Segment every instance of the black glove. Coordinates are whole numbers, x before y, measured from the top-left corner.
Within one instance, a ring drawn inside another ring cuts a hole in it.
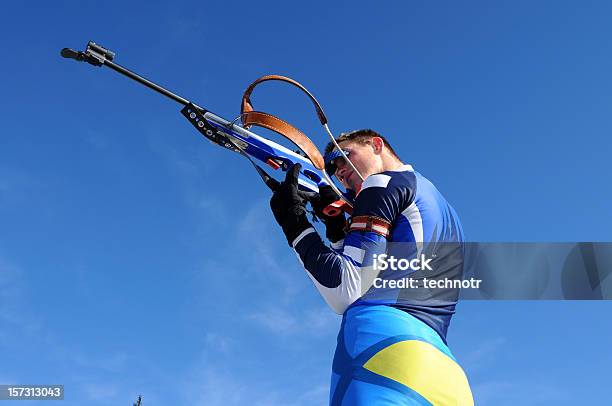
[[[306,200],[302,192],[298,191],[298,178],[301,165],[298,163],[288,169],[285,180],[276,188],[270,202],[270,206],[277,222],[281,227],[287,239],[290,246],[295,239],[304,231],[312,226],[307,219],[305,206]]]
[[[319,193],[316,198],[311,200],[311,202],[315,215],[323,222],[326,227],[326,236],[329,241],[333,243],[341,240],[345,237],[346,231],[345,233],[346,219],[344,213],[342,213],[336,216],[328,216],[323,213],[324,208],[339,199],[338,195],[334,191],[329,185],[319,187]]]

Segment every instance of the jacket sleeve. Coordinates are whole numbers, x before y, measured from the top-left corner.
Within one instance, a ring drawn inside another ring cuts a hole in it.
[[[370,288],[373,278],[373,272],[366,272],[372,269],[372,258],[374,254],[385,253],[387,238],[381,232],[350,230],[345,239],[329,246],[325,245],[314,228],[308,228],[291,243],[302,265],[320,293],[328,304],[336,313],[341,314]],[[378,218],[392,225],[400,213],[409,206],[414,196],[414,191],[409,182],[399,182],[391,175],[382,173],[369,176],[363,183],[362,188],[355,201],[353,217],[370,216]]]

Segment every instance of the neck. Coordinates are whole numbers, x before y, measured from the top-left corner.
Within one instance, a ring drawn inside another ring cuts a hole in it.
[[[395,157],[388,156],[384,158],[383,159],[383,171],[397,170],[398,169],[405,164]]]

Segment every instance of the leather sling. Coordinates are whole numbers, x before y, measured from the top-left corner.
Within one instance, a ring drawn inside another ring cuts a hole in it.
[[[324,170],[324,160],[320,152],[310,139],[302,132],[289,123],[271,114],[259,111],[255,111],[251,102],[250,97],[253,91],[257,85],[263,82],[273,80],[281,81],[292,84],[304,92],[312,101],[316,109],[319,120],[322,125],[326,125],[328,121],[320,105],[314,96],[304,87],[296,81],[290,78],[278,75],[266,75],[255,80],[245,91],[242,98],[241,109],[241,119],[244,127],[248,129],[251,126],[257,126],[269,129],[283,136],[292,142],[301,149],[317,169]]]

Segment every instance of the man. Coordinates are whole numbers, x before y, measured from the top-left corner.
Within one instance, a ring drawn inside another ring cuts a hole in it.
[[[306,217],[305,201],[297,186],[299,165],[289,169],[285,180],[271,198],[271,207],[275,217],[313,282],[330,307],[343,317],[333,364],[330,405],[474,405],[466,377],[446,345],[446,332],[458,298],[458,289],[423,285],[424,280],[460,279],[463,271],[463,235],[458,215],[429,181],[402,162],[384,137],[367,128],[341,135],[337,140],[344,156],[330,143],[326,149],[325,160],[328,173],[333,174],[354,198],[353,212],[347,230],[344,217],[326,217],[321,210],[334,199],[328,188],[321,188],[319,199],[312,204],[316,214],[323,220],[331,247],[325,245]],[[376,261],[384,255],[390,257],[394,255],[414,265],[413,269],[377,270]],[[410,275],[416,286],[397,288],[399,280],[406,280]]]

